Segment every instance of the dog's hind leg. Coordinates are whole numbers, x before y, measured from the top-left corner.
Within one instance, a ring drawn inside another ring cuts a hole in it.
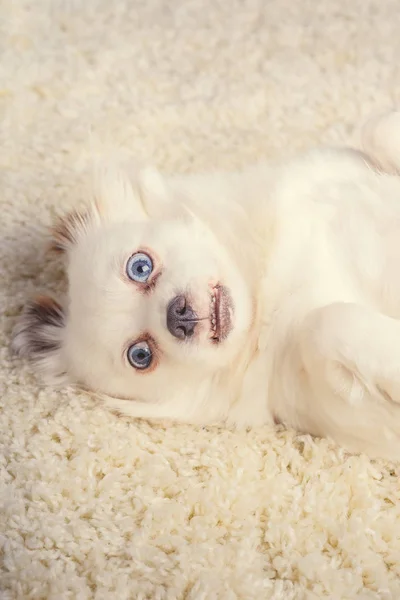
[[[362,146],[366,154],[370,156],[380,169],[389,173],[400,174],[400,111],[389,111],[374,117],[367,121],[362,130]]]
[[[299,344],[302,362],[312,393],[308,410],[313,411],[314,434],[330,437],[354,452],[365,452],[371,456],[400,460],[400,322],[359,305],[348,303],[336,303],[315,310],[309,314],[299,331]]]

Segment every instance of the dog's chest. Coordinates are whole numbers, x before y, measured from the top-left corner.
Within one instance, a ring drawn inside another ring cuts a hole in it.
[[[366,173],[364,178],[349,180],[333,180],[303,187],[297,195],[295,189],[288,195],[286,186],[282,194],[277,189],[276,202],[277,210],[276,239],[268,268],[269,272],[265,286],[266,313],[272,314],[283,306],[288,298],[298,297],[317,304],[339,301],[363,301],[376,305],[383,311],[400,315],[400,279],[398,275],[400,260],[400,181],[398,177],[378,176],[372,178],[370,173]],[[274,293],[268,298],[269,289]]]
[[[287,201],[286,196],[277,211],[276,237],[266,270],[259,282],[260,297],[259,350],[264,356],[270,401],[278,397],[290,404],[305,388],[305,382],[300,380],[302,371],[301,360],[296,343],[296,332],[304,317],[313,309],[336,302],[356,302],[377,307],[380,311],[393,316],[400,316],[400,279],[398,275],[400,262],[400,184],[383,179],[375,188],[365,187],[364,182],[358,182],[354,185],[340,182],[324,187],[319,186],[315,193],[296,198],[296,204]],[[277,406],[270,409],[279,416]]]

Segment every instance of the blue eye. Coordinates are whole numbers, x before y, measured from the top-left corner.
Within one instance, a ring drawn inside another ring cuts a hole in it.
[[[134,281],[140,283],[146,283],[150,276],[153,270],[153,263],[151,258],[147,254],[139,252],[131,256],[127,262],[126,269],[126,273],[129,278]]]
[[[128,360],[131,365],[135,368],[140,370],[147,369],[151,364],[153,356],[149,344],[145,341],[141,341],[129,347],[127,354]]]

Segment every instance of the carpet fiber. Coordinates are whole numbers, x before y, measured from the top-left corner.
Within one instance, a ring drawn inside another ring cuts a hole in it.
[[[348,142],[355,136],[353,127],[371,112],[400,103],[400,13],[398,0],[35,0],[2,0],[0,7],[0,203],[1,410],[0,417],[0,599],[95,600],[331,599],[400,599],[400,466],[351,456],[326,441],[267,428],[247,434],[130,422],[114,417],[86,396],[44,389],[29,366],[14,360],[9,353],[10,333],[24,301],[37,291],[57,292],[64,286],[60,264],[45,252],[45,232],[55,214],[82,201],[81,189],[92,150],[116,143],[131,148],[137,156],[169,172],[244,165],[264,157],[284,155],[317,142]]]

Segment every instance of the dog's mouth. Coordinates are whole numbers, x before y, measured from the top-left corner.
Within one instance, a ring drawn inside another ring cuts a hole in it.
[[[217,344],[226,339],[231,331],[232,330],[233,310],[233,301],[227,288],[219,284],[218,284],[211,288],[210,303],[210,313],[209,317],[210,325],[210,338],[213,344]]]

